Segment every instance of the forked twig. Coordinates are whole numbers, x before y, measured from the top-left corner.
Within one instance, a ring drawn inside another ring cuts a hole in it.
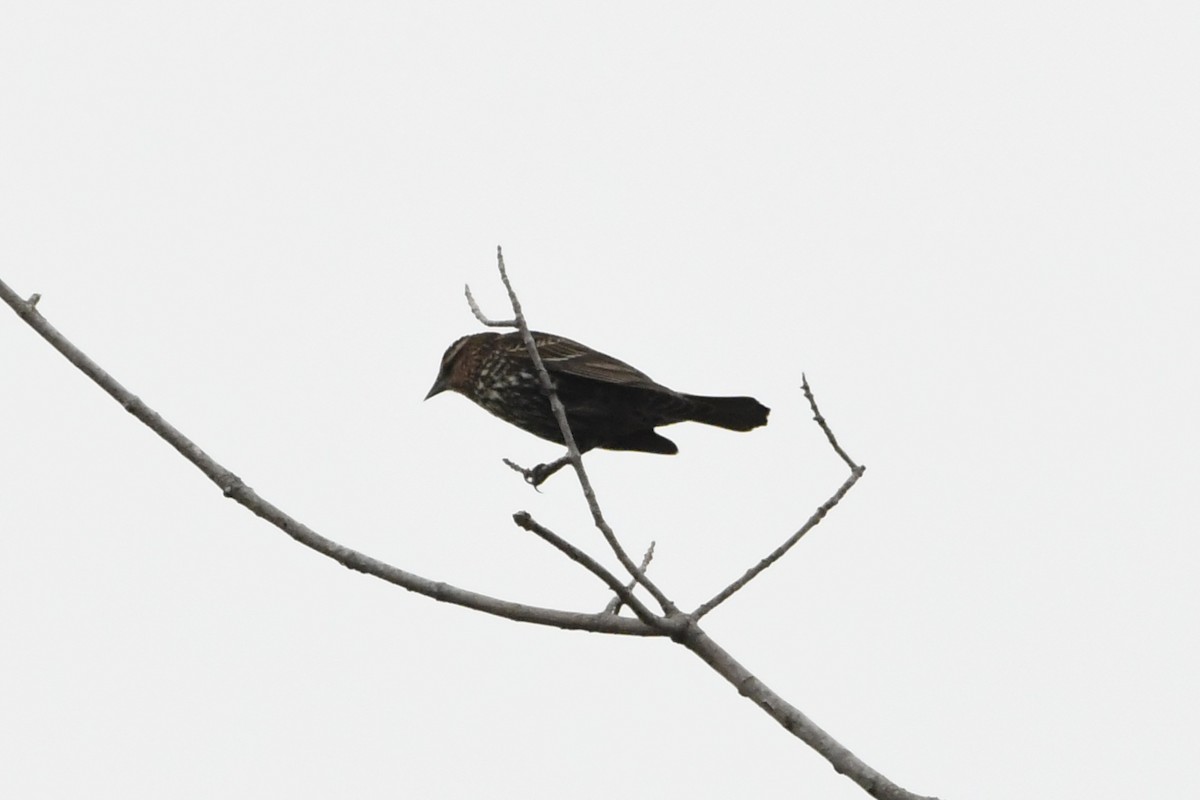
[[[865,472],[865,467],[857,465],[838,444],[827,422],[820,413],[806,378],[802,373],[802,387],[816,420],[834,449],[850,468],[851,474],[831,497],[821,504],[803,525],[777,548],[737,579],[694,610],[690,615],[692,619],[699,620],[742,588],[787,553],[806,533],[819,524],[829,511],[834,508]]]
[[[509,327],[516,328],[518,324],[516,319],[495,321],[488,318],[483,314],[480,308],[475,300],[468,284],[464,285],[465,294],[470,310],[477,320],[487,327]]]
[[[529,513],[524,511],[514,514],[514,522],[520,527],[534,533],[558,549],[570,558],[583,566],[605,582],[623,603],[629,606],[640,619],[650,625],[658,624],[659,618],[644,605],[633,593],[634,584],[624,585],[608,570],[584,552],[533,519]],[[643,562],[643,570],[648,561]]]

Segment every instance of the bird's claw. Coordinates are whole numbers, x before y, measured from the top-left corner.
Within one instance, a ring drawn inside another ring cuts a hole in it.
[[[530,468],[525,468],[506,458],[502,460],[508,467],[521,474],[525,481],[540,492],[539,486],[553,474],[571,461],[566,456],[553,462],[540,464]]]
[[[538,465],[532,468],[525,468],[506,458],[502,460],[508,467],[521,474],[526,483],[532,486],[535,490],[540,492],[539,485],[549,476],[538,472],[544,465]]]

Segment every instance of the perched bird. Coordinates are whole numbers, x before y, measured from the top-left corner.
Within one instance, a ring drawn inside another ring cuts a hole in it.
[[[552,334],[532,332],[538,351],[563,405],[574,438],[581,453],[595,448],[668,454],[675,454],[678,446],[654,430],[658,426],[692,420],[736,431],[747,431],[767,423],[769,409],[751,397],[711,397],[679,393],[657,383],[632,366],[569,339]],[[426,399],[447,390],[458,392],[496,416],[538,437],[562,444],[564,439],[520,333],[482,332],[457,339],[444,353],[438,375]]]

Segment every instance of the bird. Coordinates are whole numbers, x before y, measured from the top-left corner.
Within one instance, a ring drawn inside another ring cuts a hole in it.
[[[531,331],[537,350],[565,410],[572,434],[580,454],[596,448],[618,451],[635,451],[670,455],[679,452],[676,444],[656,431],[656,427],[690,420],[735,431],[747,431],[766,424],[770,410],[753,397],[717,397],[687,394],[670,389],[626,363],[560,335]],[[508,333],[484,332],[460,337],[445,350],[436,379],[425,399],[447,391],[458,392],[501,419],[545,440],[564,445],[564,438],[520,331]],[[549,476],[538,474],[535,485]]]

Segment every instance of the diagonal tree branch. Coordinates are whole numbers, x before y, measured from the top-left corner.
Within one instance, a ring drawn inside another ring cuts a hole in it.
[[[840,445],[828,424],[819,409],[805,375],[802,372],[802,389],[814,415],[814,419],[825,434],[832,447],[852,471],[860,474],[865,471],[865,467],[859,466],[854,462]]]
[[[589,478],[583,465],[582,458],[569,425],[564,408],[542,360],[506,271],[501,247],[497,247],[497,262],[501,279],[507,291],[514,314],[516,326],[520,331],[543,388],[549,398],[552,411],[560,427],[568,451],[567,457],[574,468],[595,524],[624,568],[652,595],[667,615],[678,614],[678,609],[659,587],[652,582],[630,557],[603,516]],[[473,312],[478,319],[486,325],[498,325],[487,320],[474,302],[468,286],[467,296]]]
[[[533,519],[527,511],[514,514],[514,522],[520,527],[534,533],[597,576],[644,622],[656,627],[661,620],[643,604],[633,593],[633,586],[625,586],[609,571],[587,554]]]
[[[235,474],[218,463],[193,442],[122,385],[68,340],[36,310],[37,294],[27,302],[0,280],[0,296],[27,324],[135,417],[145,424],[199,469],[229,497],[278,528],[301,544],[335,560],[348,568],[368,574],[411,591],[442,601],[518,621],[564,628],[606,633],[645,636],[663,635],[662,630],[647,625],[640,620],[601,613],[580,613],[538,607],[495,598],[411,573],[344,546],[317,533],[258,495]]]
[[[838,444],[826,421],[819,411],[806,378],[802,375],[803,390],[817,421],[835,450],[851,469],[851,474],[831,497],[822,504],[798,530],[767,556],[714,596],[696,608],[691,615],[692,620],[699,620],[742,588],[783,556],[810,530],[820,523],[829,511],[838,504],[864,473],[865,467],[855,464]]]
[[[795,707],[773,691],[709,637],[698,625],[690,624],[672,638],[685,646],[730,683],[743,696],[748,698],[795,736],[803,741],[827,759],[838,773],[847,776],[877,800],[938,800],[936,798],[917,795],[902,788],[864,762]]]

